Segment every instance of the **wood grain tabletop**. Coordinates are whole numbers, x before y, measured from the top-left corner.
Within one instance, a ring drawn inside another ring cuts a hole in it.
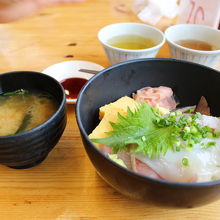
[[[157,207],[151,204],[147,204],[129,199],[117,192],[100,178],[89,160],[83,147],[78,128],[76,123],[74,105],[68,105],[68,122],[64,133],[59,142],[44,162],[37,166],[26,170],[16,170],[0,165],[0,220],[94,220],[110,220],[114,219],[125,220],[142,220],[149,219],[178,220],[193,219],[216,220],[220,219],[220,200],[209,205],[191,209],[173,209]],[[50,65],[58,62],[70,60],[85,60],[97,63],[105,67],[110,65],[96,36],[99,29],[108,24],[119,22],[141,22],[131,10],[132,0],[87,0],[81,3],[62,5],[44,9],[33,16],[10,24],[0,24],[0,72],[23,70],[41,71]],[[166,43],[159,52],[158,57],[170,57]],[[163,19],[158,25],[162,29],[173,22]]]

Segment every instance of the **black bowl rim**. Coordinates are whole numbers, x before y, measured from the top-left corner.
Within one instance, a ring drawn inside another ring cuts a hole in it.
[[[50,80],[55,82],[61,90],[62,92],[62,101],[59,106],[56,112],[47,120],[43,123],[38,126],[31,129],[27,131],[16,134],[5,136],[0,136],[0,140],[6,139],[4,140],[10,139],[12,140],[13,138],[22,137],[32,133],[38,130],[40,130],[49,123],[54,120],[54,119],[59,113],[63,107],[66,103],[66,96],[63,88],[57,80],[50,76],[42,73],[41,72],[33,71],[24,71],[20,70],[22,71],[16,71],[8,72],[0,74],[0,78],[2,76],[8,75],[12,75],[16,73],[26,73],[40,76],[41,77],[47,78]]]
[[[211,181],[207,182],[189,183],[179,182],[170,181],[153,178],[136,173],[133,171],[127,168],[125,168],[121,166],[109,158],[104,155],[95,145],[89,138],[84,128],[80,119],[81,118],[80,113],[80,106],[83,95],[90,84],[91,84],[101,75],[108,71],[123,65],[139,62],[149,62],[153,61],[162,62],[173,62],[194,65],[201,67],[199,68],[204,68],[210,71],[215,71],[218,75],[220,72],[210,67],[209,67],[199,64],[187,61],[169,58],[142,58],[140,59],[130,60],[118,63],[114,65],[108,67],[102,70],[91,78],[83,87],[80,92],[77,98],[77,102],[75,107],[76,109],[76,117],[78,126],[84,137],[91,145],[96,152],[103,157],[114,166],[119,168],[120,169],[121,169],[130,175],[138,179],[141,179],[150,181],[162,184],[173,186],[184,187],[188,188],[207,187],[216,185],[220,184],[220,180]]]

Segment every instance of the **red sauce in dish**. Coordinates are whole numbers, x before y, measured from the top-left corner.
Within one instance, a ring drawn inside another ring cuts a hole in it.
[[[70,99],[76,99],[81,89],[88,80],[83,78],[78,78],[74,77],[76,78],[68,78],[60,82],[64,89],[66,94],[66,97]]]

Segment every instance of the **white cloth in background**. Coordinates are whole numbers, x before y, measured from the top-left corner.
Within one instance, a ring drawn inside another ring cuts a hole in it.
[[[178,3],[177,5],[178,0],[136,0],[132,7],[133,12],[139,17],[139,19],[143,21],[151,24],[154,25],[164,16],[169,18],[173,18],[178,14],[179,10]]]

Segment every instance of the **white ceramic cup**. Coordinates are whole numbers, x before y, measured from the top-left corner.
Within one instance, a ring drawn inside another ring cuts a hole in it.
[[[171,26],[170,27],[166,29],[165,34],[166,40],[168,41],[170,52],[171,57],[177,59],[185,60],[194,62],[213,67],[217,60],[219,59],[220,55],[220,31],[211,27],[207,26],[191,24],[179,24]],[[189,49],[178,44],[176,42],[180,41],[181,40],[196,40],[206,42],[212,45],[217,49],[215,50],[209,51]]]
[[[103,27],[98,33],[98,38],[101,43],[103,46],[107,56],[111,64],[113,64],[128,60],[142,58],[151,58],[156,56],[158,52],[161,47],[165,42],[165,38],[163,32],[156,28],[155,27],[140,23],[116,23]],[[156,46],[150,48],[144,49],[123,49],[111,46],[108,42],[111,38],[122,35],[136,35],[152,39],[156,44]]]

